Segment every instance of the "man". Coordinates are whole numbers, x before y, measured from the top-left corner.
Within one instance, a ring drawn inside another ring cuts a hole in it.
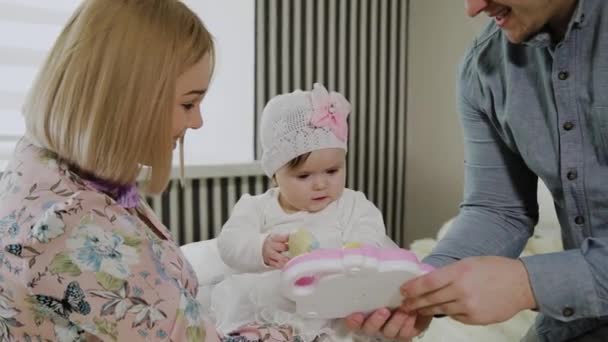
[[[365,320],[359,314],[348,317],[347,325],[370,335],[381,331],[387,338],[406,340],[426,329],[432,316],[446,315],[467,324],[488,324],[507,320],[520,311],[534,309],[540,312],[535,325],[527,334],[523,341],[601,341],[608,337],[608,0],[466,0],[466,9],[469,17],[484,13],[494,19],[467,53],[461,67],[459,81],[459,105],[465,141],[465,191],[460,213],[447,235],[425,261],[441,269],[404,284],[401,291],[407,299],[399,310],[391,314],[381,309]],[[561,227],[565,252],[518,258],[538,221],[537,182],[540,177],[553,194]]]

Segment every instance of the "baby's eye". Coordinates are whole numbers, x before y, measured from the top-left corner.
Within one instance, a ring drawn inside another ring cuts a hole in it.
[[[310,176],[307,174],[300,174],[302,175],[298,175],[297,178],[301,180],[304,180],[308,178]]]
[[[337,171],[338,173],[338,169],[331,169],[327,170],[327,173],[331,175],[336,173]]]

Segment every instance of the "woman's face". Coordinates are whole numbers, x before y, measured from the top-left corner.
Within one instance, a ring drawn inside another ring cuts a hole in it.
[[[187,129],[198,129],[202,127],[203,123],[202,115],[200,107],[208,88],[211,70],[210,55],[206,54],[201,60],[179,76],[176,82],[176,97],[173,113],[173,146],[176,146],[178,140],[184,136]]]

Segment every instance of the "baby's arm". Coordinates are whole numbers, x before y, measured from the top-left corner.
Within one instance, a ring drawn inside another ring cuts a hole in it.
[[[397,245],[387,236],[382,214],[378,208],[370,201],[368,200],[362,192],[348,191],[346,189],[344,195],[352,197],[344,201],[344,207],[346,218],[346,228],[344,241],[348,243],[359,243],[365,245],[370,245],[378,247],[397,247]]]
[[[262,233],[263,217],[263,213],[261,208],[258,204],[258,199],[249,195],[243,195],[234,208],[228,220],[223,227],[218,238],[218,247],[221,258],[228,266],[239,272],[258,272],[267,271],[268,267],[264,263],[262,252],[264,242],[269,234]]]

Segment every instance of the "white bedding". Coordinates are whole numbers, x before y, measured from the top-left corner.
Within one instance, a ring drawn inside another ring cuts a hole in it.
[[[210,308],[210,300],[211,288],[216,284],[223,280],[225,276],[233,272],[221,259],[217,246],[217,242],[214,238],[210,240],[195,242],[181,246],[181,249],[185,256],[192,266],[198,278],[199,286],[197,300],[202,304],[204,309]]]
[[[523,311],[504,323],[482,326],[473,326],[462,324],[449,318],[434,319],[428,330],[419,341],[430,342],[506,342],[519,341],[526,333],[529,327],[533,324],[536,313],[529,311]],[[537,227],[534,237],[530,239],[522,255],[545,253],[562,250],[562,244],[558,228],[554,224],[544,221]],[[429,254],[436,243],[436,239],[423,239],[414,241],[409,248],[416,253],[420,259]],[[441,239],[449,228],[450,220],[440,229],[437,239]]]
[[[418,341],[439,342],[485,342],[489,341],[498,342],[506,342],[517,341],[524,335],[534,319],[535,313],[528,311],[519,314],[508,321],[498,324],[486,326],[467,326],[449,318],[435,319],[423,337]],[[181,247],[183,252],[195,270],[199,281],[199,294],[197,299],[202,303],[204,308],[209,308],[209,295],[211,291],[211,287],[221,281],[225,276],[233,271],[222,262],[217,249],[216,240],[208,240],[188,244]],[[534,237],[530,240],[523,254],[531,254],[544,253],[561,250],[562,246],[556,221],[552,218],[548,220],[541,220]],[[409,247],[421,258],[428,254],[437,241],[429,238],[416,241]],[[437,238],[442,238],[449,227],[449,221],[440,229]]]

